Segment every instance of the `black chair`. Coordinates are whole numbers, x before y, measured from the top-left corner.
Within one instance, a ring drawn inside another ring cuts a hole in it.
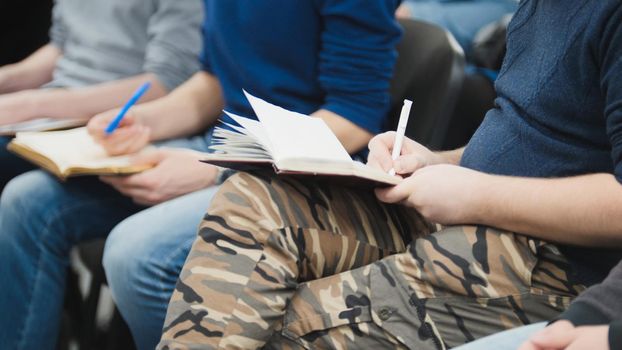
[[[420,21],[404,19],[399,21],[403,28],[403,37],[398,46],[398,57],[391,86],[391,109],[386,130],[395,130],[404,98],[414,101],[407,129],[406,135],[432,149],[442,149],[446,141],[456,103],[461,90],[465,74],[465,60],[463,51],[451,34],[447,31],[435,25]]]
[[[64,336],[56,350],[69,350],[68,338],[76,341],[80,350],[136,350],[128,327],[115,306],[111,320],[106,330],[99,329],[97,323],[97,317],[102,289],[106,283],[105,272],[102,265],[103,254],[105,243],[105,239],[98,239],[81,244],[78,248],[78,254],[82,263],[90,272],[92,277],[86,295],[82,298],[79,288],[77,278],[69,279],[68,284],[68,293],[65,304],[65,313],[69,319],[63,326]]]
[[[451,127],[448,131],[448,135],[442,149],[456,149],[466,145],[483,120],[487,112],[494,107],[494,101],[496,97],[496,92],[492,83],[489,78],[477,73],[467,73],[465,77],[463,85],[456,104],[456,109],[451,121]]]

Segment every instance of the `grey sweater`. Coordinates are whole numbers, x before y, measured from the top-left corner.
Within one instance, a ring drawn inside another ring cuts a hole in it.
[[[56,0],[53,15],[53,23],[50,35],[52,44],[62,49],[63,55],[56,65],[53,80],[48,86],[61,87],[78,87],[116,80],[144,73],[154,73],[169,91],[182,83],[200,69],[199,58],[202,48],[201,28],[204,17],[203,0]]]
[[[571,321],[575,326],[592,325],[599,325],[610,324],[609,338],[610,342],[610,349],[617,350],[622,349],[622,262],[620,262],[612,271],[605,281],[598,285],[593,286],[576,299],[565,313],[561,315],[560,319],[565,319]]]

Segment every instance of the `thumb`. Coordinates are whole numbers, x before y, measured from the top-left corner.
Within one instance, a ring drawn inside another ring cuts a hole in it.
[[[569,321],[559,321],[557,322],[531,337],[530,341],[536,345],[548,349],[561,349],[565,348],[575,340],[575,327]]]
[[[115,119],[119,112],[119,110],[111,110],[106,112],[101,113],[91,118],[87,124],[87,130],[93,137],[100,138],[107,136],[105,131],[113,120]],[[124,117],[119,124],[119,128],[131,126],[136,123],[135,117],[131,111],[128,111]]]

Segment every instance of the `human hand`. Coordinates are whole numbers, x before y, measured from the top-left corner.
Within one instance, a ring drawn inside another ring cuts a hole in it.
[[[376,195],[380,201],[387,203],[399,203],[417,209],[424,217],[433,222],[445,225],[476,223],[481,214],[478,202],[486,188],[490,175],[454,165],[441,164],[428,166],[419,169],[399,184],[393,187],[376,189]]]
[[[142,173],[126,176],[105,176],[99,177],[102,181],[112,186],[123,194],[133,199],[136,203],[144,205],[155,205],[183,195],[203,189],[214,184],[219,171],[217,167],[199,162],[202,156],[199,152],[181,149],[162,149],[138,155],[133,158],[133,163],[138,165],[151,164],[155,167]]]
[[[14,123],[30,120],[36,117],[36,113],[35,108],[37,99],[41,92],[34,90],[26,90],[19,92],[2,95],[0,95],[0,125],[4,125]]]
[[[120,110],[116,109],[101,113],[93,117],[87,125],[87,130],[96,142],[103,146],[107,153],[111,155],[120,155],[129,154],[137,152],[143,148],[149,143],[151,134],[150,128],[142,124],[136,115],[135,109],[129,110],[121,121],[118,127],[112,134],[108,135],[105,131],[111,121],[115,119]]]
[[[396,18],[401,19],[401,18],[405,19],[409,19],[412,18],[412,12],[410,8],[407,4],[403,3],[398,7],[395,14],[396,16]]]
[[[596,350],[609,350],[609,342],[608,340],[609,326],[588,326],[576,327],[569,321],[563,320],[554,323],[531,337],[528,341],[521,345],[520,350],[581,350],[585,349]]]
[[[369,143],[369,148],[368,165],[386,172],[393,168],[398,175],[408,175],[425,166],[445,163],[441,157],[422,145],[404,136],[404,140],[401,152],[401,156],[394,161],[392,158],[392,153],[394,142],[396,136],[396,132],[388,132],[375,136]]]

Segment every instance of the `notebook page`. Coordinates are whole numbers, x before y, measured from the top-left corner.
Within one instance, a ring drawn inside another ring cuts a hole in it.
[[[324,162],[352,162],[351,158],[337,138],[323,120],[292,112],[257,98],[244,91],[246,96],[260,121],[264,131],[272,146],[273,157],[277,163],[281,160],[294,159],[301,159],[316,160]]]
[[[71,129],[73,130],[40,133],[38,132],[32,132],[18,133],[16,139],[20,143],[45,156],[54,162],[63,171],[71,167],[94,168],[114,168],[130,166],[130,160],[128,156],[124,156],[110,157],[101,146],[95,143],[85,128]]]
[[[225,113],[244,128],[247,133],[254,137],[259,143],[263,145],[266,150],[271,153],[273,152],[273,148],[272,144],[263,127],[261,123],[255,120],[239,116],[229,112],[225,111]]]

